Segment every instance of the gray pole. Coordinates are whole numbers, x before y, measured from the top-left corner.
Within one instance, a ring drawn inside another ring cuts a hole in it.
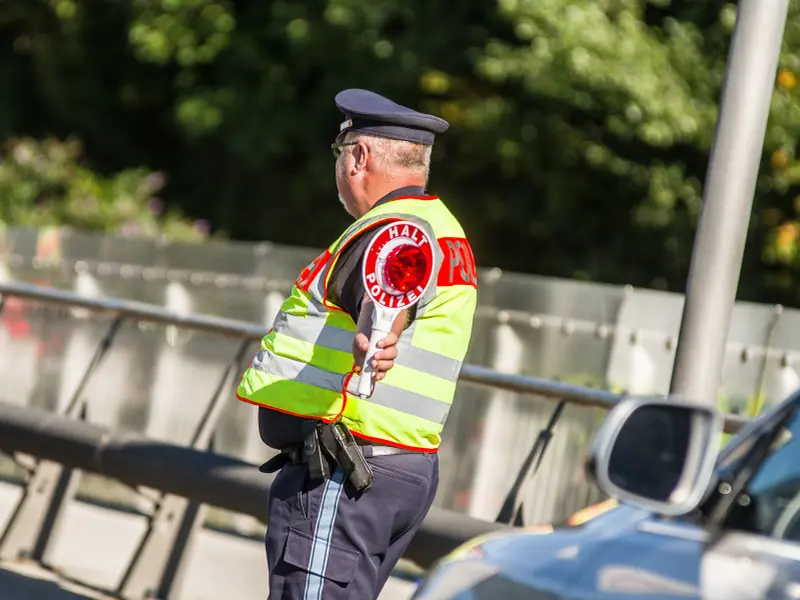
[[[738,13],[730,49],[720,105],[720,111],[705,184],[703,205],[699,220],[686,290],[686,296],[670,392],[686,399],[709,405],[715,405],[724,357],[730,319],[736,294],[773,89],[788,10],[789,0],[738,0]]]

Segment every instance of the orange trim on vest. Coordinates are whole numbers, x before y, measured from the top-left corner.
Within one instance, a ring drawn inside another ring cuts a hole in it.
[[[311,264],[303,269],[300,273],[295,283],[295,287],[307,293],[311,283],[319,272],[327,263],[330,260],[331,254],[327,249],[314,259]]]
[[[387,202],[393,202],[399,200],[415,200],[430,201],[439,199],[438,196],[424,196],[400,196],[392,199]]]
[[[438,447],[432,449],[412,447],[392,441],[374,437],[367,436],[350,430],[353,435],[362,439],[415,452],[426,453],[438,453]],[[244,402],[252,405],[292,416],[308,419],[315,419],[320,420],[327,424],[334,422],[335,419],[328,419],[316,417],[309,417],[309,416],[257,403],[242,397],[236,392],[237,399]]]
[[[326,423],[330,423],[334,420],[317,417],[312,417],[298,413],[258,403],[243,397],[241,397],[236,391],[235,395],[238,400],[252,405],[292,416],[308,419],[313,419],[320,420]]]
[[[408,446],[392,441],[374,437],[367,436],[351,430],[351,432],[354,436],[365,440],[379,443],[385,445],[420,453],[437,453],[439,447],[430,449],[426,448],[420,448]]]

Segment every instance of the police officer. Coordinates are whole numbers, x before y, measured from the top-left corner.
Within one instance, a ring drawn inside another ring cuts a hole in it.
[[[259,429],[265,444],[282,452],[260,468],[266,472],[278,471],[271,487],[266,541],[270,600],[375,599],[432,505],[438,483],[438,447],[469,341],[476,304],[477,279],[473,255],[460,224],[438,197],[425,193],[434,138],[449,128],[445,120],[409,109],[370,91],[351,88],[336,95],[335,104],[345,116],[333,145],[339,201],[356,221],[301,273],[238,387],[237,398],[259,406]],[[367,399],[351,393],[368,346],[373,307],[362,284],[361,262],[374,233],[383,225],[399,219],[415,221],[436,241],[434,283],[412,309],[400,313],[372,363],[376,373],[373,394]]]

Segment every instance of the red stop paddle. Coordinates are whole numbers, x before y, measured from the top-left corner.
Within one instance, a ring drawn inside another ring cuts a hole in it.
[[[434,257],[431,239],[419,225],[409,221],[396,221],[380,229],[373,238],[365,253],[362,272],[364,286],[375,307],[369,345],[357,389],[357,395],[363,398],[371,396],[374,385],[374,370],[370,364],[377,350],[377,343],[391,332],[391,327],[398,313],[416,304],[422,297],[432,280]]]

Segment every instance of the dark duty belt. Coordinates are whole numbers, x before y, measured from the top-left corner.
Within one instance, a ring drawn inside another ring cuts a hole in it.
[[[287,464],[298,465],[307,463],[309,458],[303,451],[303,446],[293,446],[281,450],[278,454],[259,467],[259,471],[266,473],[274,473]],[[363,453],[365,458],[371,458],[394,455],[407,454],[413,453],[416,451],[368,442],[364,441],[363,443],[357,443]]]
[[[372,471],[366,459],[401,454],[412,454],[416,451],[375,443],[354,437],[342,424],[338,424],[338,431],[335,436],[333,425],[321,425],[307,437],[303,445],[287,447],[258,468],[263,473],[274,473],[286,465],[308,465],[309,473],[312,479],[330,476],[333,464],[338,465],[358,491],[366,491],[372,484]]]

